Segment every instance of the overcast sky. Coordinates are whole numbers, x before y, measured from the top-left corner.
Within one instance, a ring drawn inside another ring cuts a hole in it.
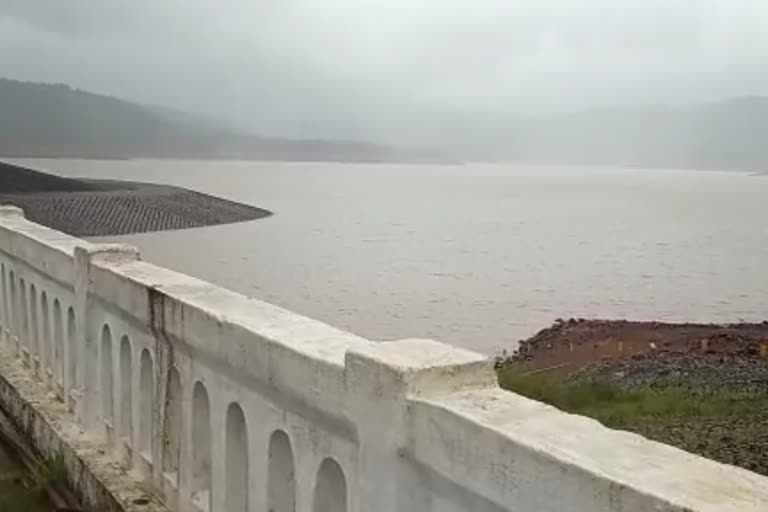
[[[768,94],[768,4],[761,0],[0,0],[0,73],[10,78],[64,83],[97,92],[214,115],[263,133],[297,136],[357,137],[396,141],[420,136],[420,125],[439,126],[441,120],[547,112],[632,103],[682,103],[743,95]]]

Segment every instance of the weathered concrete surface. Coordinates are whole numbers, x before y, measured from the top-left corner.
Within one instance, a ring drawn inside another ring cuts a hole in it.
[[[102,441],[77,423],[62,402],[33,376],[29,370],[21,367],[16,356],[3,345],[0,349],[0,406],[39,451],[50,456],[57,454],[62,455],[70,479],[69,483],[80,502],[90,510],[108,512],[164,512],[168,510],[143,486],[141,481],[121,467]]]
[[[18,417],[42,451],[63,450],[79,478],[85,466],[107,487],[117,480],[112,505],[150,491],[171,510],[183,512],[393,512],[768,512],[768,478],[707,460],[631,434],[610,430],[592,420],[568,414],[497,389],[491,361],[480,355],[426,339],[376,343],[271,305],[143,261],[132,247],[90,244],[27,221],[15,209],[0,209],[0,318],[4,331],[0,364],[0,402]],[[94,484],[75,483],[83,494],[102,496]]]
[[[493,502],[503,511],[509,503],[523,503],[523,509],[544,512],[567,510],[591,511],[669,511],[754,512],[768,510],[768,493],[765,488],[766,477],[738,468],[724,465],[627,432],[606,429],[594,420],[582,416],[566,414],[554,408],[499,389],[484,389],[412,400],[409,418],[411,435],[407,452],[422,468],[426,467],[452,482],[465,482],[453,499],[476,495]],[[444,505],[427,510],[465,510]],[[501,474],[515,475],[514,479],[504,479],[505,485],[499,485]],[[455,438],[467,440],[464,444],[455,444]]]

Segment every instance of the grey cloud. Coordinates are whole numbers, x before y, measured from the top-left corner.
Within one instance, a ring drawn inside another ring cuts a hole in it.
[[[260,132],[304,136],[367,137],[394,141],[436,138],[444,120],[503,116],[634,102],[684,102],[768,91],[768,13],[763,0],[332,0],[109,0],[4,0],[0,6],[0,57],[4,74],[16,78],[62,82],[146,102],[163,104],[225,118]]]

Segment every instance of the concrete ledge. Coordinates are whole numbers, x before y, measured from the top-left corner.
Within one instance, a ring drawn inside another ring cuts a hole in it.
[[[89,255],[92,261],[97,261],[103,263],[114,264],[140,260],[140,254],[137,247],[126,244],[110,243],[108,244],[98,244],[87,247],[76,247],[74,252],[84,251]]]
[[[495,387],[497,379],[491,360],[485,356],[449,345],[426,339],[406,339],[397,341],[372,343],[352,348],[346,352],[345,365],[348,373],[356,371],[368,376],[382,372],[390,373],[389,380],[400,383],[403,393],[413,395],[454,392],[466,389]]]
[[[768,478],[743,469],[722,464],[628,432],[609,429],[593,419],[565,413],[549,406],[500,389],[483,389],[429,397],[417,397],[409,400],[409,438],[405,456],[440,475],[447,481],[465,483],[460,494],[471,491],[490,500],[503,510],[514,503],[515,509],[542,512],[567,511],[760,512],[768,511]]]
[[[102,512],[168,512],[158,499],[148,493],[140,482],[119,466],[113,453],[109,452],[103,439],[82,429],[68,411],[66,405],[55,399],[54,395],[26,369],[22,369],[13,353],[9,350],[7,345],[1,345],[0,350],[0,403],[19,431],[32,443],[35,450],[44,456],[62,455],[66,468],[70,487],[84,506],[90,510]]]
[[[24,213],[22,209],[12,205],[4,204],[0,206],[0,217],[7,218],[24,218]]]

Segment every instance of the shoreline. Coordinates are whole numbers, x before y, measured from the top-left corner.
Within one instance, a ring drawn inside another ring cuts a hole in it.
[[[497,365],[507,362],[526,362],[535,370],[574,371],[595,362],[645,354],[694,353],[701,350],[703,340],[707,340],[706,351],[730,354],[738,353],[758,355],[761,344],[768,345],[768,320],[761,322],[712,323],[641,321],[618,319],[572,319],[558,319],[550,326],[542,329],[532,336],[519,342],[519,346],[511,353],[502,353],[496,357]]]
[[[138,154],[134,155],[126,154],[72,153],[60,153],[49,154],[45,153],[1,152],[0,160],[23,160],[27,159],[50,160],[66,159],[81,160],[113,160],[117,161],[136,160],[224,161],[302,163],[310,162],[326,163],[414,165],[418,164],[456,166],[461,166],[471,161],[467,159],[448,157],[433,157],[429,156],[421,157],[378,156],[372,155],[365,156],[343,155],[313,155],[295,156],[266,154],[262,155],[232,154]]]
[[[502,160],[483,158],[447,158],[430,160],[366,158],[359,159],[337,158],[284,158],[250,157],[219,155],[204,156],[188,155],[169,156],[163,155],[131,155],[127,156],[90,154],[64,154],[58,155],[34,154],[0,154],[0,164],[5,160],[78,160],[131,161],[156,160],[203,162],[217,161],[232,162],[279,163],[319,163],[401,165],[430,165],[459,167],[471,164],[537,167],[547,168],[558,167],[619,170],[693,172],[738,174],[754,177],[768,177],[768,169],[708,167],[693,167],[625,165],[602,163],[585,164],[581,163],[547,162],[520,160]]]

